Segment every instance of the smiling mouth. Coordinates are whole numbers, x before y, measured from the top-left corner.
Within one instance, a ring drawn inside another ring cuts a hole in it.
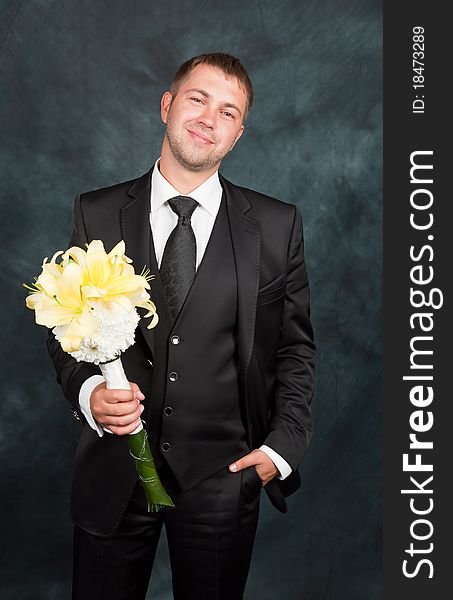
[[[192,138],[205,144],[210,144],[214,143],[213,141],[199,133],[195,131],[189,129],[186,131],[188,131]]]

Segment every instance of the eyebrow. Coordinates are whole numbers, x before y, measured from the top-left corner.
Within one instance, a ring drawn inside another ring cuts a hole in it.
[[[192,88],[188,90],[187,89],[186,93],[197,92],[199,93],[206,98],[210,98],[213,96],[204,90],[199,88]],[[233,103],[229,102],[223,102],[222,105],[226,107],[235,109],[239,114],[242,117],[242,113],[238,106]]]

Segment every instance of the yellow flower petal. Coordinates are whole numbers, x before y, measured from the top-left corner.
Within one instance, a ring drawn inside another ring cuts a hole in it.
[[[36,323],[51,328],[58,325],[65,325],[71,322],[74,317],[74,309],[70,307],[61,306],[45,294],[40,293],[36,293],[26,297],[26,303],[27,307],[35,310],[35,317]]]
[[[146,317],[150,317],[152,314],[152,319],[150,323],[148,324],[147,328],[150,329],[154,328],[157,324],[159,320],[159,318],[157,312],[154,312],[154,313],[150,311],[149,313],[144,316]]]
[[[68,327],[61,340],[62,349],[66,352],[74,352],[79,350],[81,342],[84,337],[89,337],[94,335],[98,327],[98,324],[95,318],[91,315],[89,311],[87,310],[74,319]]]
[[[104,289],[100,287],[86,285],[88,286],[82,286],[81,290],[83,295],[85,299],[89,299],[105,297],[107,295],[107,291]]]
[[[125,244],[123,240],[119,241],[116,245],[108,254],[109,261],[116,256],[123,257],[125,253]]]
[[[82,249],[76,246],[73,246],[66,251],[63,256],[65,258],[70,258],[84,269],[86,268],[86,252]]]
[[[76,312],[82,311],[82,300],[81,289],[82,271],[81,267],[75,263],[69,263],[63,272],[61,277],[55,280],[56,286],[56,299],[61,305],[73,307]]]
[[[87,247],[86,254],[101,252],[105,253],[104,243],[100,240],[92,240],[88,245]]]
[[[110,265],[102,243],[95,239],[90,245],[87,250],[86,259],[87,272],[85,276],[85,280],[86,282],[98,287],[103,287],[110,277]],[[100,242],[97,244],[93,243],[95,242]]]

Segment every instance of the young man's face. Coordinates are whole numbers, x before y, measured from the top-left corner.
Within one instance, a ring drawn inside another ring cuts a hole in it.
[[[204,171],[212,170],[232,148],[244,130],[243,121],[245,114],[247,99],[246,93],[234,78],[227,79],[223,72],[216,68],[202,64],[196,66],[182,83],[176,95],[167,92],[163,95],[161,105],[161,117],[167,128],[164,144],[168,144],[170,151],[179,163],[190,171]]]

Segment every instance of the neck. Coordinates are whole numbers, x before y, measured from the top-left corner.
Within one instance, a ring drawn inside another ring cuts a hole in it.
[[[159,170],[163,177],[182,195],[188,195],[203,183],[214,173],[218,170],[218,165],[209,170],[201,171],[191,171],[187,169],[177,161],[171,152],[168,145],[164,139],[161,152],[161,157],[159,163]]]

